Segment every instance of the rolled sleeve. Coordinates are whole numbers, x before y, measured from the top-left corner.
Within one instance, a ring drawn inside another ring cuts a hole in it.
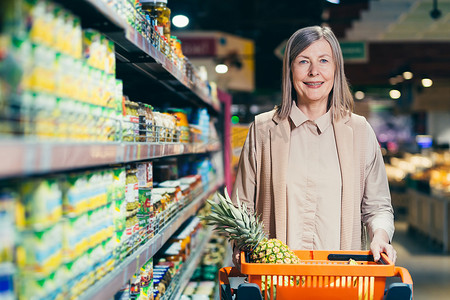
[[[366,163],[366,171],[364,192],[361,206],[362,218],[363,223],[367,225],[369,232],[370,238],[372,238],[374,233],[377,229],[381,229],[385,230],[389,237],[389,240],[392,241],[394,230],[394,214],[392,206],[388,182],[384,163],[380,148],[373,130],[369,124],[368,129],[368,147]]]

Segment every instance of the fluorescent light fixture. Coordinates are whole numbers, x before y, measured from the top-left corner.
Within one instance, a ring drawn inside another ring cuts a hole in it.
[[[224,74],[228,72],[228,66],[224,64],[218,64],[217,66],[216,64],[215,71],[220,74]]]
[[[172,18],[172,24],[177,27],[179,28],[183,28],[187,26],[189,23],[189,18],[183,15],[177,15]]]
[[[326,0],[327,2],[335,4],[339,4],[340,2],[340,0]]]

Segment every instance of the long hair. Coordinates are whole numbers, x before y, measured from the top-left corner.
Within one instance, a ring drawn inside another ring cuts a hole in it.
[[[297,95],[292,82],[292,75],[291,71],[292,65],[297,56],[314,42],[323,38],[329,43],[331,47],[335,65],[334,84],[328,98],[328,108],[330,109],[333,120],[337,120],[352,112],[354,103],[353,99],[344,71],[344,65],[342,52],[337,38],[329,27],[311,26],[297,30],[288,40],[283,60],[282,83],[282,101],[281,105],[277,107],[276,113],[280,119],[285,119],[290,115],[292,102],[293,100],[297,101]]]

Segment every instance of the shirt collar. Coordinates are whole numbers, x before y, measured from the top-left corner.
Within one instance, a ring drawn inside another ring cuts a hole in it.
[[[319,130],[320,130],[320,133],[323,133],[331,124],[331,114],[329,109],[326,113],[317,119],[315,121]]]
[[[301,125],[305,122],[309,120],[307,116],[299,109],[295,102],[296,101],[293,101],[290,116],[290,118],[293,123],[295,127],[297,127]],[[316,124],[318,129],[319,129],[320,133],[323,133],[331,124],[331,114],[329,109],[326,113],[314,121],[310,121]]]
[[[290,114],[290,118],[296,128],[308,120],[307,116],[299,109],[295,102],[296,101],[293,101]]]

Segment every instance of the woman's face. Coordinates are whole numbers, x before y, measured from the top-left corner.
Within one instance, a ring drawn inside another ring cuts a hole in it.
[[[302,104],[323,103],[327,104],[329,94],[333,86],[334,81],[335,65],[331,47],[325,39],[321,39],[313,43],[297,56],[293,63],[291,68],[293,85],[297,93],[297,100]]]

